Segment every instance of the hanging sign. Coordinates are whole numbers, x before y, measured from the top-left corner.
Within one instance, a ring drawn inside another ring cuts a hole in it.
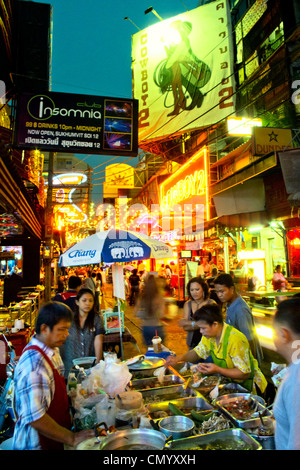
[[[96,96],[50,92],[45,94],[39,94],[21,93],[17,100],[16,113],[16,123],[14,131],[14,143],[16,147],[24,149],[39,149],[56,152],[90,154],[109,154],[121,156],[136,156],[138,152],[137,117],[138,111],[138,100],[128,99],[111,98]]]

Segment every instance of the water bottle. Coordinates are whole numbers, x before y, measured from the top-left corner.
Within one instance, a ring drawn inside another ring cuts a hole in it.
[[[87,378],[87,375],[83,367],[80,367],[77,377],[77,383],[80,384]]]
[[[69,376],[68,381],[68,385],[69,391],[72,389],[76,389],[77,387],[77,380],[75,374],[76,373],[70,373]]]

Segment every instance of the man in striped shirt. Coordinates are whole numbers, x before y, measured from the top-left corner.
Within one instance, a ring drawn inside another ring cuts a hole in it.
[[[63,449],[65,444],[76,447],[78,443],[95,435],[93,430],[86,430],[76,433],[71,432],[71,422],[68,399],[64,377],[64,366],[58,349],[65,341],[68,336],[68,330],[71,324],[73,314],[70,308],[62,303],[54,302],[49,302],[40,309],[36,324],[36,333],[24,350],[16,367],[14,380],[15,390],[15,408],[18,418],[15,426],[13,440],[13,450],[56,450]]]

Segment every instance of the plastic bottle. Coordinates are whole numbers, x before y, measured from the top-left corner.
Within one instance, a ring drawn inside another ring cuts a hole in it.
[[[68,386],[69,390],[74,389],[78,388],[77,387],[77,380],[75,374],[76,373],[70,373],[69,375],[68,382]]]

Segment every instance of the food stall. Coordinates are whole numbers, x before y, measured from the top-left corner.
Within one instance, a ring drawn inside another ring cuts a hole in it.
[[[79,444],[76,450],[174,450],[218,450],[222,449],[241,450],[259,450],[265,448],[274,448],[273,426],[267,428],[273,421],[273,416],[262,398],[252,394],[236,383],[229,383],[225,377],[216,376],[204,377],[193,369],[186,370],[183,364],[178,364],[174,367],[164,367],[165,360],[158,356],[138,356],[122,362],[114,354],[107,354],[105,359],[95,366],[84,364],[85,368],[78,366],[71,370],[68,385],[69,394],[74,420],[75,430],[94,428],[96,436]],[[263,416],[264,426],[261,421],[259,414]],[[231,411],[233,401],[235,413]]]
[[[0,306],[0,333],[4,332],[8,341],[10,341],[15,349],[16,356],[19,356],[31,337],[39,309],[44,297],[44,290],[43,286],[37,286],[33,287],[24,287],[18,294],[19,302],[12,303],[8,306]],[[6,363],[0,363],[0,380],[5,380],[6,376]],[[4,339],[0,336],[1,345],[5,343],[5,350],[8,351]]]

